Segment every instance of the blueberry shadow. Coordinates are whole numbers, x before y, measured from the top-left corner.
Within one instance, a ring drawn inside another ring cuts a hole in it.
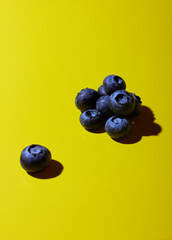
[[[52,159],[49,166],[45,169],[39,172],[31,173],[28,172],[29,175],[36,178],[41,179],[47,179],[54,178],[60,175],[62,172],[64,168],[62,164],[61,163],[57,161]]]
[[[157,136],[162,130],[161,126],[159,124],[155,123],[154,122],[155,118],[153,113],[151,109],[150,108],[146,106],[142,106],[142,110],[140,114],[130,119],[132,123],[132,126],[130,134],[124,138],[117,140],[112,140],[125,144],[132,144],[137,142],[141,140],[143,136]]]

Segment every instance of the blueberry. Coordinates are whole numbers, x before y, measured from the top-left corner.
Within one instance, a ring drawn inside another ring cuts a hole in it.
[[[47,167],[50,163],[51,158],[51,154],[49,150],[45,147],[40,145],[38,145],[32,144],[34,145],[27,146],[22,152],[20,157],[20,161],[21,165],[26,171],[31,172],[37,172],[42,170]]]
[[[102,125],[104,122],[104,118],[103,113],[102,113],[99,111],[95,109],[89,109],[85,111],[80,115],[80,121],[83,127],[88,130],[93,130],[97,129],[102,126]]]
[[[97,100],[96,105],[96,109],[103,113],[104,115],[109,116],[109,117],[114,115],[114,113],[110,110],[109,105],[109,95],[105,95],[107,96],[102,96]]]
[[[102,96],[107,95],[107,94],[104,89],[103,85],[101,85],[98,89],[98,93]]]
[[[109,95],[115,91],[118,90],[123,90],[121,89],[125,90],[126,86],[126,84],[124,80],[120,77],[116,75],[110,75],[106,77],[103,82],[103,85],[105,92]]]
[[[140,97],[132,93],[131,93],[133,96],[135,100],[135,104],[136,102],[134,110],[132,113],[132,116],[136,116],[137,115],[141,112],[142,106],[141,104],[142,102]]]
[[[108,119],[105,125],[105,129],[108,135],[114,139],[119,139],[124,137],[128,135],[131,129],[131,124],[129,120],[125,118],[120,116],[121,117],[117,116],[112,116],[112,117]]]
[[[98,92],[94,90],[89,88],[84,88],[86,89],[82,89],[77,95],[75,99],[75,101],[76,107],[82,111],[84,111],[90,108],[94,108],[97,100],[99,97],[100,96]]]
[[[131,114],[134,110],[135,106],[135,100],[133,96],[133,95],[128,92],[124,90],[118,90],[116,91],[110,95],[109,100],[109,106],[112,112],[113,111],[115,114],[120,115],[127,115]]]

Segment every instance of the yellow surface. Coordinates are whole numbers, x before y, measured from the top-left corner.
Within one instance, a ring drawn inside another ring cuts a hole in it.
[[[0,239],[5,240],[139,240],[168,240],[172,239],[172,146],[171,137],[172,133],[171,94],[172,81],[171,58],[172,51],[171,46],[172,39],[171,28],[172,19],[171,15],[172,1],[166,0],[124,1],[106,0],[94,1],[72,0],[61,1],[45,0],[0,0],[0,107],[1,111],[0,124],[1,165],[0,170]],[[124,78],[127,84],[127,89],[141,96],[143,104],[152,110],[156,119],[155,123],[161,126],[162,130],[157,136],[143,136],[141,140],[131,144],[126,144],[113,141],[107,134],[93,134],[83,129],[79,122],[80,111],[75,107],[74,102],[77,92],[86,87],[97,89],[102,83],[104,77],[110,74],[116,74]],[[22,169],[19,162],[20,154],[24,147],[34,143],[41,144],[50,149],[53,159],[59,161],[64,168],[61,174],[55,178],[41,179],[31,176]]]

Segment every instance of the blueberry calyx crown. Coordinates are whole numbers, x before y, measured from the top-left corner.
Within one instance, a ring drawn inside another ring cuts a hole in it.
[[[98,114],[99,115],[97,111],[93,111],[87,110],[85,113],[85,115],[91,118],[95,118]]]
[[[111,120],[114,124],[121,124],[123,122],[123,118],[119,118],[118,116],[114,116]]]
[[[38,154],[43,153],[43,150],[42,146],[33,144],[34,145],[31,145],[28,149],[28,150],[33,156],[37,156]]]
[[[118,103],[124,105],[122,104],[127,104],[129,101],[129,99],[126,95],[122,94],[118,94],[115,98]]]
[[[123,80],[118,76],[114,75],[113,77],[114,81],[118,84],[121,84]]]

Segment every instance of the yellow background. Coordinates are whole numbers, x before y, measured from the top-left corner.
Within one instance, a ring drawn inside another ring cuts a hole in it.
[[[155,240],[167,240],[172,239],[172,129],[171,99],[172,95],[171,44],[171,19],[172,1],[168,0],[121,1],[111,0],[72,0],[61,1],[49,0],[0,0],[0,7],[0,146],[1,152],[0,175],[0,240],[125,240],[131,239],[136,240],[146,239]],[[141,140],[133,144],[125,144],[113,141],[107,134],[93,134],[83,129],[79,122],[80,111],[75,107],[74,101],[77,93],[82,89],[88,87],[96,89],[102,84],[104,78],[110,74],[116,74],[122,77],[126,82],[128,91],[134,92],[141,96],[143,104],[152,110],[156,119],[155,122],[161,126],[162,130],[157,136],[143,136]],[[34,143],[46,146],[52,152],[52,157],[63,165],[64,169],[59,176],[49,179],[39,179],[29,175],[21,167],[19,161],[20,155],[23,148]]]

